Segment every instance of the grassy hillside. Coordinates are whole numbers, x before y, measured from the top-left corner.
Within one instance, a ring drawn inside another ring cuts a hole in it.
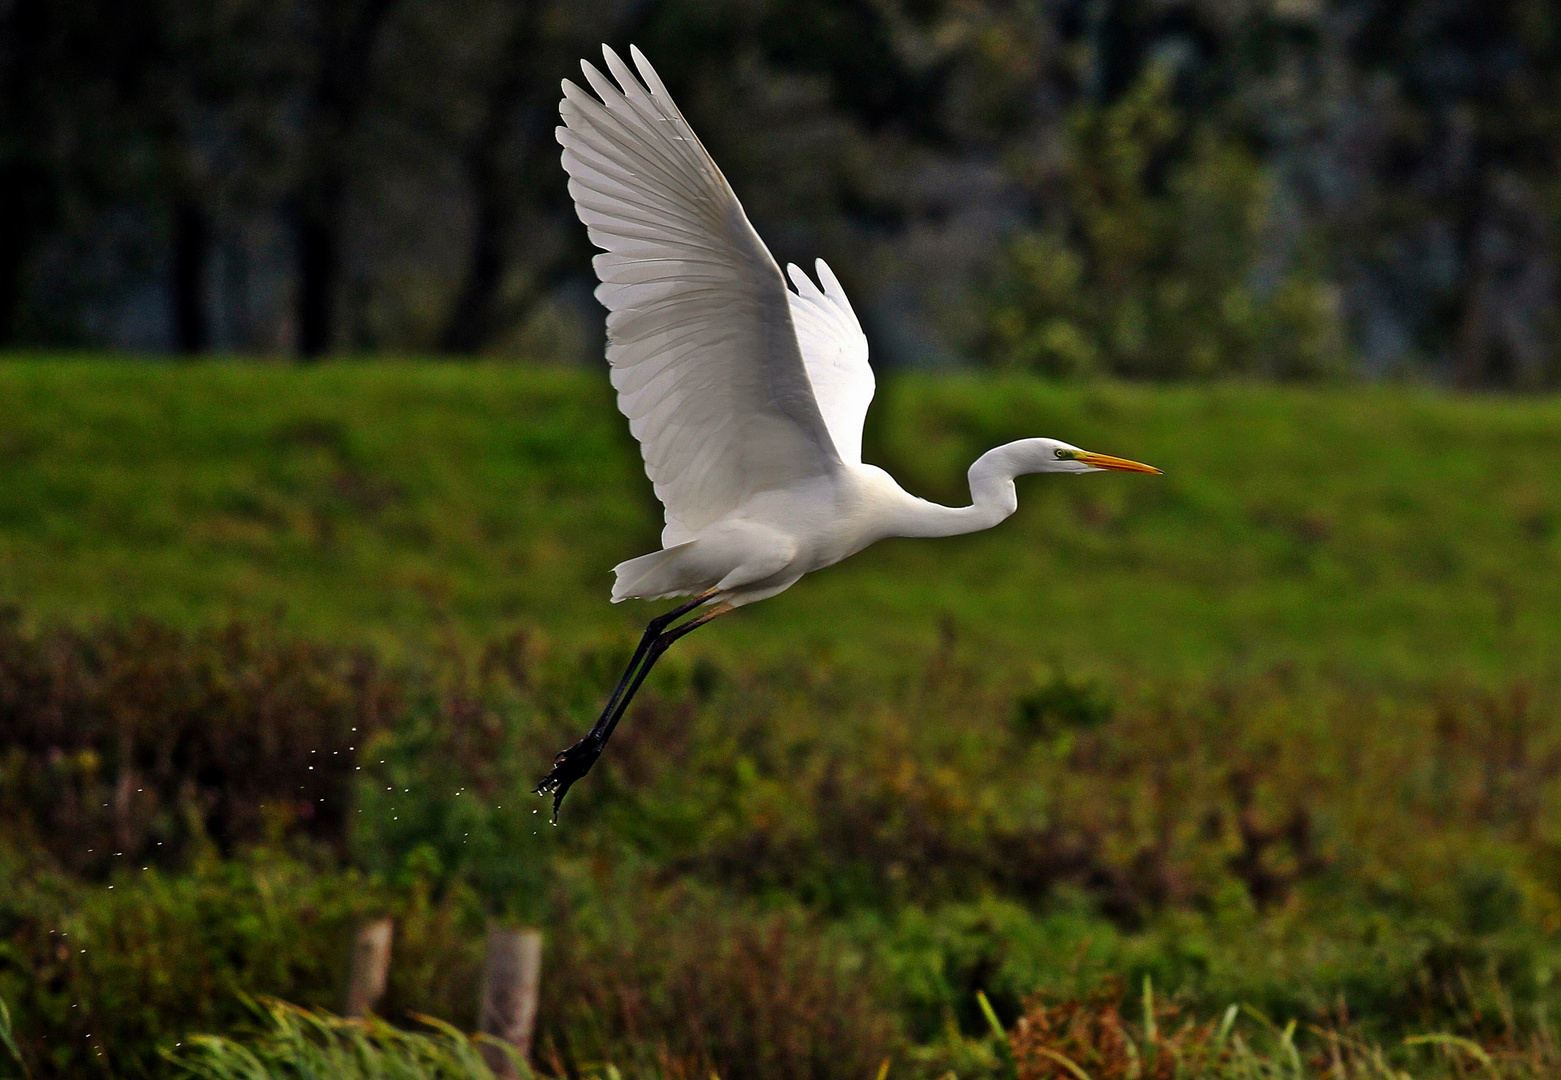
[[[1450,397],[1415,390],[1212,387],[1051,386],[1025,379],[968,377],[886,379],[869,422],[867,454],[919,495],[962,503],[964,469],[978,452],[1004,439],[1043,434],[1162,466],[1166,476],[1039,477],[1021,481],[1021,512],[992,533],[949,541],[890,541],[732,619],[697,647],[744,654],[799,650],[856,660],[901,655],[953,631],[1015,662],[1181,675],[1284,664],[1410,679],[1552,673],[1561,659],[1561,400]],[[601,372],[427,363],[338,363],[305,370],[282,366],[14,359],[0,365],[0,598],[48,620],[145,614],[186,625],[260,613],[306,635],[396,645],[531,626],[564,643],[632,633],[651,609],[606,603],[612,564],[655,547],[660,515]]]

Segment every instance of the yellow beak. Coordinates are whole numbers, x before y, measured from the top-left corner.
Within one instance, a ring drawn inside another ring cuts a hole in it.
[[[1138,472],[1154,474],[1161,474],[1161,470],[1148,465],[1129,460],[1106,455],[1087,452],[1081,452],[1073,456],[1075,460],[1096,468]]]

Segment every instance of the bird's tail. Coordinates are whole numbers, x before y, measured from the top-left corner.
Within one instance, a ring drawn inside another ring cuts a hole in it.
[[[696,585],[681,580],[681,575],[676,573],[675,562],[678,556],[687,552],[696,541],[690,541],[623,562],[614,567],[615,581],[612,592],[612,602],[617,603],[627,599],[642,599],[651,600],[690,594],[696,590]]]

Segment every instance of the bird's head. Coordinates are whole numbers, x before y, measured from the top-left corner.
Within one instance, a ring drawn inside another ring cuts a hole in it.
[[[1028,456],[1032,457],[1034,468],[1026,471],[1057,473],[1085,473],[1097,471],[1114,470],[1159,474],[1161,470],[1145,464],[1121,458],[1091,452],[1057,440],[1040,438],[1022,441]]]

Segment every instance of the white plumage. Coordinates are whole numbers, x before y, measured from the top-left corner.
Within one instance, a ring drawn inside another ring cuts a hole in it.
[[[597,297],[606,308],[611,379],[665,513],[663,550],[619,565],[613,600],[707,592],[732,607],[779,592],[808,571],[841,559],[885,535],[940,535],[985,527],[1011,512],[1011,497],[995,489],[996,502],[954,510],[909,497],[880,470],[861,464],[861,429],[875,388],[865,335],[837,277],[821,259],[816,262],[817,284],[795,265],[788,267],[794,292],[743,212],[737,197],[642,53],[630,50],[638,75],[609,47],[603,50],[611,80],[589,62],[581,65],[593,95],[565,80],[558,139],[576,210],[596,247]],[[1002,456],[1009,476],[1025,471],[1089,471],[1091,465],[1053,453],[1069,445],[1030,439],[1020,461],[1011,446]]]
[[[788,294],[794,328],[812,389],[839,456],[846,465],[860,465],[862,429],[876,386],[868,358],[868,341],[839,281],[822,258],[814,264],[823,291],[798,266],[789,263],[787,270],[798,291]]]
[[[592,242],[605,250],[594,259],[600,301],[608,310],[608,357],[621,411],[641,445],[647,471],[666,510],[665,546],[681,545],[764,488],[826,475],[841,463],[807,377],[782,274],[749,222],[728,184],[637,49],[632,54],[646,83],[639,82],[614,52],[604,51],[617,87],[589,63],[582,66],[601,103],[566,81],[558,134],[571,195]]]
[[[561,754],[538,790],[555,793],[555,813],[566,789],[590,768],[650,666],[676,637],[733,608],[775,595],[812,570],[830,565],[887,536],[948,536],[994,526],[1017,508],[1014,476],[1037,472],[1087,472],[1102,469],[1157,470],[1048,439],[1024,439],[989,451],[970,468],[972,505],[953,509],[910,496],[881,469],[861,462],[862,426],[875,389],[866,339],[840,283],[822,259],[816,262],[817,283],[795,265],[787,267],[794,292],[748,220],[730,186],[640,51],[630,49],[637,75],[610,48],[603,48],[610,79],[588,62],[581,67],[594,95],[565,80],[557,134],[575,208],[596,247],[597,298],[607,308],[608,358],[619,407],[640,443],[647,473],[666,511],[661,550],[617,565],[613,600],[690,595],[695,599],[652,623],[592,733]],[[673,620],[705,605],[699,616],[669,629]]]

